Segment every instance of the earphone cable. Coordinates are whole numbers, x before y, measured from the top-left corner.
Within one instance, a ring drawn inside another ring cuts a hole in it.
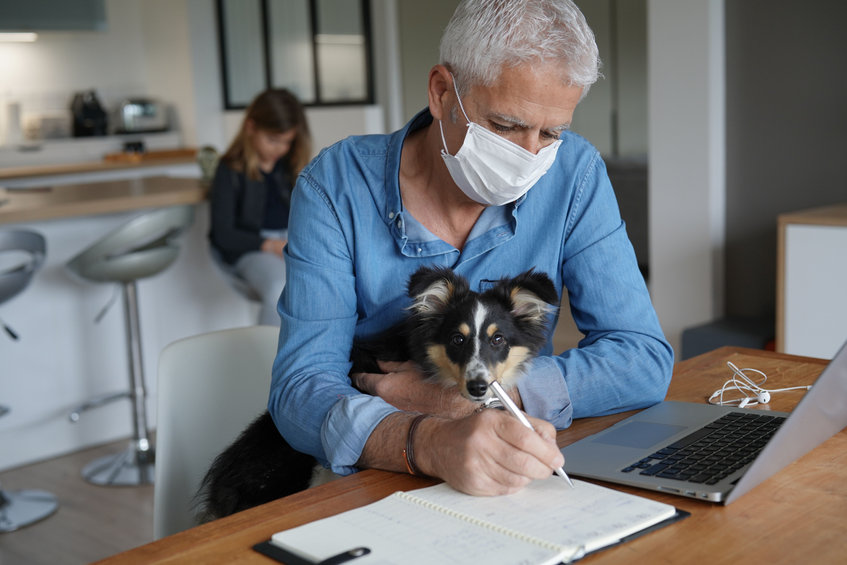
[[[727,365],[733,373],[732,377],[719,389],[710,396],[709,403],[724,406],[739,406],[746,407],[768,402],[771,393],[799,390],[809,390],[812,386],[800,386],[775,389],[767,389],[763,387],[769,378],[764,372],[751,368],[740,369],[732,362],[728,360]],[[725,399],[724,395],[731,391],[739,391],[743,396],[736,398]],[[749,372],[756,373],[762,377],[761,381],[757,382],[747,374]]]

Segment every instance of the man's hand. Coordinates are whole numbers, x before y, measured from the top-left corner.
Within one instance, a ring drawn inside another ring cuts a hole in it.
[[[550,478],[554,469],[563,465],[564,459],[555,442],[555,429],[549,422],[529,417],[536,431],[527,429],[513,416],[502,410],[487,409],[459,419],[451,419],[432,416],[419,423],[413,439],[415,465],[421,473],[440,478],[458,490],[473,495],[499,495],[517,492],[532,480]],[[401,411],[388,416],[379,423],[367,441],[357,466],[364,468],[377,468],[395,471],[406,471],[403,453],[413,415]]]
[[[396,470],[405,469],[402,453],[411,416],[408,412],[429,414],[433,416],[422,421],[416,430],[413,444],[416,464],[422,473],[443,479],[457,490],[475,495],[499,495],[517,492],[532,480],[550,477],[554,469],[563,465],[564,459],[556,444],[556,430],[549,422],[529,417],[535,430],[528,429],[515,417],[503,410],[489,409],[477,412],[478,404],[461,396],[456,387],[448,387],[426,379],[419,366],[411,362],[380,362],[380,368],[386,373],[356,373],[351,376],[354,385],[363,392],[380,397],[406,413],[393,414],[380,423],[369,438],[358,464],[362,466]]]
[[[563,465],[564,459],[555,441],[555,428],[548,422],[533,418],[529,418],[536,431],[530,430],[505,411],[489,409],[458,420],[429,418],[420,423],[416,434],[414,451],[418,468],[424,473],[441,478],[458,490],[474,495],[500,495],[516,492],[533,480],[551,477],[553,469]]]
[[[455,386],[449,387],[426,378],[418,365],[412,362],[386,362],[380,361],[379,366],[386,373],[356,373],[350,376],[354,385],[363,392],[380,397],[400,410],[430,414],[450,418],[459,418],[470,415],[479,405],[463,397]]]

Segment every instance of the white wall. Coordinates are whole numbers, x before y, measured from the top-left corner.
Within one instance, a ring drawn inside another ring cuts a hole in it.
[[[154,0],[145,0],[138,21],[143,34],[141,48],[143,56],[146,81],[146,90],[149,96],[166,100],[176,108],[174,128],[184,133],[183,140],[186,145],[197,146],[197,115],[194,111],[196,91],[193,84],[191,34],[187,32],[189,17],[188,4],[184,1]],[[138,7],[137,2],[129,3]]]
[[[725,117],[723,56],[724,36],[723,0],[648,0],[648,36],[649,148],[650,286],[654,304],[665,332],[676,352],[680,353],[681,333],[685,328],[721,317],[723,308],[723,254],[725,203]]]

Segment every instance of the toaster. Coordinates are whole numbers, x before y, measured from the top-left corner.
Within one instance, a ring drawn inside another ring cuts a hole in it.
[[[166,131],[169,127],[166,105],[152,99],[138,98],[124,100],[119,107],[116,125],[116,133],[134,133]]]

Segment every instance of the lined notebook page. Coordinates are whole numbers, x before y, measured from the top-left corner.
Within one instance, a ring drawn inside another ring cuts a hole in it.
[[[338,515],[274,534],[271,542],[314,562],[322,560],[357,547],[368,547],[372,553],[355,559],[355,565],[396,564],[418,565],[483,563],[487,565],[538,564],[557,564],[570,554],[557,545],[539,543],[499,532],[433,507],[415,502],[406,497],[406,493],[398,492],[376,502]]]
[[[530,533],[534,536],[569,547],[582,547],[587,552],[615,543],[620,539],[674,516],[677,510],[673,506],[574,479],[575,489],[570,489],[562,479],[554,476],[545,480],[535,481],[516,494],[498,497],[474,497],[461,494],[444,483],[407,493],[413,496],[492,523],[511,530]]]
[[[673,516],[677,510],[672,506],[580,481],[571,489],[557,476],[545,480],[535,481],[516,494],[497,497],[476,497],[463,494],[444,484],[408,492],[398,492],[375,503],[328,518],[275,534],[272,542],[315,562],[360,546],[369,547],[371,555],[355,559],[357,565],[398,563],[415,565],[481,563],[488,565],[509,564],[553,564],[581,556]]]

